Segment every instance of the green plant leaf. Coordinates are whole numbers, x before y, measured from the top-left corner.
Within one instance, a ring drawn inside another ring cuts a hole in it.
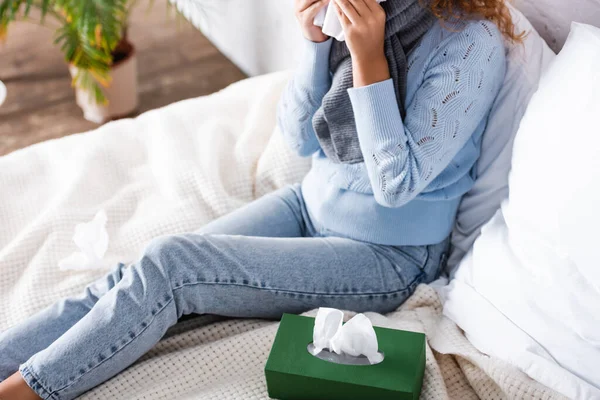
[[[127,24],[128,17],[132,7],[136,4],[138,0],[0,0],[0,40],[6,34],[8,26],[12,21],[29,16],[33,8],[40,9],[40,23],[44,23],[46,16],[55,19],[60,25],[54,36],[55,43],[63,53],[66,62],[76,67],[78,72],[73,78],[73,84],[92,94],[94,99],[100,103],[106,102],[102,86],[110,85],[110,72],[113,61],[113,52],[123,37]]]

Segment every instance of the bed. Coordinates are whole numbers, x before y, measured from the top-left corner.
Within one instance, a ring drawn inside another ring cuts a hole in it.
[[[309,167],[309,161],[291,155],[275,128],[275,104],[291,73],[278,72],[239,82],[214,95],[180,102],[133,119],[110,123],[94,131],[46,142],[0,157],[0,221],[0,305],[0,332],[62,296],[73,295],[115,263],[133,261],[148,241],[155,236],[191,230],[285,184],[300,180]],[[268,399],[263,370],[278,322],[259,320],[232,320],[207,315],[183,321],[170,330],[163,341],[125,372],[80,397],[84,399]],[[512,366],[476,351],[456,325],[442,315],[442,304],[434,287],[423,285],[401,308],[388,315],[369,314],[375,325],[426,332],[429,341],[422,399],[563,399],[561,395],[536,382]],[[71,240],[75,223],[90,220],[100,208],[107,211],[110,242],[105,268],[73,272],[59,271],[58,261],[75,250]],[[296,50],[282,39],[279,50],[264,46],[263,41],[252,38],[252,51],[238,52],[236,46],[248,47],[227,39],[238,35],[214,18],[209,30],[219,46],[252,75],[288,67]],[[255,20],[246,16],[238,31],[253,32],[255,23],[271,34],[270,29],[292,30],[288,0],[253,0]],[[581,14],[587,18],[600,9],[600,1],[588,1],[589,11],[566,6],[560,16]],[[543,31],[556,48],[560,47],[564,25],[550,25]],[[536,2],[537,24],[549,23],[541,2]],[[222,7],[248,7],[245,0],[226,0]]]
[[[3,189],[0,214],[3,225],[0,235],[0,304],[0,331],[60,297],[75,294],[116,262],[133,260],[148,240],[157,235],[189,231],[287,183],[298,181],[308,169],[310,163],[289,153],[274,125],[275,105],[290,73],[280,72],[239,82],[217,94],[181,102],[145,114],[135,119],[110,123],[94,131],[35,145],[0,158],[0,185]],[[186,321],[172,329],[165,340],[125,372],[83,396],[90,399],[267,399],[263,368],[277,328],[277,322],[254,320],[221,320],[210,315]],[[441,303],[432,287],[421,286],[413,297],[399,310],[387,316],[369,315],[377,325],[427,332],[430,340],[423,397],[436,399],[501,398],[506,395],[512,398],[561,398],[513,368],[488,358],[474,349],[454,324],[441,317]],[[75,223],[91,219],[98,209],[105,209],[108,216],[109,248],[104,269],[70,272],[59,271],[58,261],[76,249],[71,240]]]

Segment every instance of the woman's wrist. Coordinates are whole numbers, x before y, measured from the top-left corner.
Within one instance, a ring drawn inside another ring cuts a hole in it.
[[[322,35],[317,38],[311,37],[305,37],[305,39],[311,42],[316,44],[320,44],[326,42],[330,39],[330,37],[325,35]]]
[[[366,86],[390,79],[389,65],[384,54],[378,57],[371,57],[364,60],[357,59],[353,59],[353,73],[354,87],[357,88]]]
[[[303,52],[296,69],[295,81],[303,87],[314,89],[320,87],[330,86],[329,56],[331,49],[331,39],[324,42],[318,43],[305,39]]]

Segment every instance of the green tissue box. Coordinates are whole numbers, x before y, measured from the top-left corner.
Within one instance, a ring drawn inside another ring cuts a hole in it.
[[[421,391],[426,359],[425,334],[374,327],[378,339],[379,351],[384,354],[384,359],[381,363],[372,365],[351,365],[337,364],[317,358],[308,352],[307,347],[313,339],[314,318],[284,314],[274,341],[265,369],[265,373],[269,396],[276,399],[287,400],[347,400],[370,399],[384,400],[389,399],[401,400],[418,399]]]

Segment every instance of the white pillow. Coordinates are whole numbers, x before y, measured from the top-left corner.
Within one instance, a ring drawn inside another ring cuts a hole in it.
[[[482,152],[477,164],[477,178],[474,186],[464,197],[461,203],[452,237],[452,252],[448,261],[449,273],[453,270],[473,244],[480,232],[480,227],[490,220],[508,194],[508,174],[510,169],[514,136],[518,129],[520,121],[533,94],[537,89],[541,74],[556,56],[523,15],[517,10],[511,7],[513,18],[519,32],[529,32],[523,44],[507,44],[507,71],[504,83],[492,109],[482,143]]]
[[[510,196],[496,215],[483,229],[472,250],[463,261],[446,292],[445,314],[465,330],[468,337],[481,351],[513,363],[536,380],[571,398],[582,399],[600,398],[600,259],[597,251],[600,223],[600,125],[597,120],[600,106],[600,29],[575,23],[564,48],[542,79],[539,91],[533,96],[514,143],[513,168],[509,179]]]

